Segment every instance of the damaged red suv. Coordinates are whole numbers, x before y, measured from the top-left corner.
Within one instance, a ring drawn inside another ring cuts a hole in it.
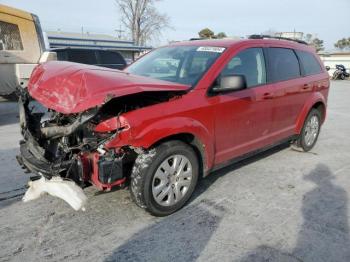
[[[50,62],[40,65],[34,70],[27,89],[22,92],[20,99],[20,124],[24,139],[20,143],[20,154],[17,159],[23,168],[50,179],[55,175],[71,179],[82,187],[92,184],[101,190],[106,190],[129,181],[131,195],[136,204],[155,215],[161,216],[170,214],[181,208],[190,197],[200,176],[205,176],[214,170],[281,143],[291,141],[306,151],[310,150],[315,144],[325,117],[329,83],[328,74],[314,50],[305,44],[281,39],[266,39],[260,36],[260,39],[232,40],[203,40],[183,42],[156,49],[140,59],[123,71],[114,70],[66,62]]]

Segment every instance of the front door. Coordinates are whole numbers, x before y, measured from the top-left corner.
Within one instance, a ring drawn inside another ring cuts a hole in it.
[[[222,71],[219,77],[235,74],[244,75],[246,79],[247,88],[236,92],[218,94],[210,99],[213,99],[215,119],[216,154],[215,164],[219,164],[249,152],[260,148],[271,143],[270,138],[274,93],[272,87],[266,83],[266,72],[263,48],[247,48],[240,52],[231,59]]]

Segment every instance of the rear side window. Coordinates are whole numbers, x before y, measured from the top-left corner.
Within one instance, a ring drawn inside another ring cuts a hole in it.
[[[5,50],[14,51],[23,50],[23,46],[22,42],[18,25],[1,21],[0,22],[0,50]]]
[[[319,63],[313,54],[303,51],[297,51],[298,56],[300,60],[303,70],[304,75],[309,76],[307,75],[312,75],[321,73],[322,71],[322,69]]]
[[[79,63],[94,65],[98,63],[97,62],[96,55],[94,50],[69,50],[69,61]]]
[[[295,53],[292,49],[282,48],[269,48],[268,51],[269,65],[271,81],[274,82],[283,81],[300,77],[300,70],[299,63],[297,57]]]
[[[100,64],[125,64],[125,62],[123,58],[119,53],[113,52],[103,51],[99,51],[100,60]]]

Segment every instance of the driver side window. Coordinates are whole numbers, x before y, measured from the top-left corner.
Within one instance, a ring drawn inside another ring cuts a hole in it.
[[[244,75],[246,80],[247,88],[256,86],[261,85],[266,83],[266,72],[265,61],[263,52],[262,48],[251,48],[244,50],[239,53],[231,59],[231,60],[222,71],[221,76],[236,75]]]

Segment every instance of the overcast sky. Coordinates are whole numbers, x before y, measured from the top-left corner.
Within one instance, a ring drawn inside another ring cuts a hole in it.
[[[339,38],[350,37],[350,0],[334,0],[330,1],[314,0],[185,0],[164,0],[156,4],[160,11],[167,14],[171,20],[172,29],[165,30],[159,42],[153,44],[164,44],[171,40],[184,40],[198,36],[197,34],[202,28],[209,27],[215,32],[224,32],[230,36],[245,36],[251,34],[264,32],[270,29],[277,31],[300,31],[315,34],[324,41],[327,49],[334,49],[333,45]],[[38,15],[45,30],[54,30],[61,29],[62,31],[81,32],[81,27],[92,33],[104,33],[116,35],[115,29],[119,29],[121,23],[118,9],[113,0],[0,0],[1,3],[29,11]]]

